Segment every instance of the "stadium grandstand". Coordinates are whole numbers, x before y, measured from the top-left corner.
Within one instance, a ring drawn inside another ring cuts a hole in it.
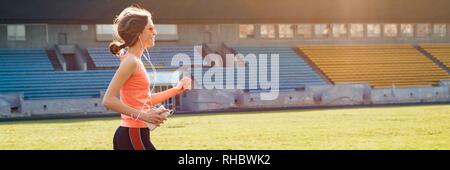
[[[449,102],[450,92],[450,1],[438,0],[333,0],[282,0],[278,1],[262,0],[229,0],[225,1],[188,0],[175,3],[163,0],[142,1],[126,0],[121,1],[99,0],[68,0],[62,1],[40,0],[18,1],[6,0],[0,8],[0,115],[4,117],[24,117],[37,115],[86,113],[103,114],[111,112],[101,106],[101,99],[120,62],[119,58],[111,54],[107,48],[112,39],[114,15],[131,4],[138,3],[151,12],[158,32],[155,48],[149,49],[150,59],[158,74],[154,78],[149,61],[142,59],[158,92],[172,87],[171,77],[189,73],[194,75],[194,84],[201,84],[207,74],[223,71],[226,78],[200,87],[225,87],[227,82],[234,82],[233,89],[217,89],[199,88],[165,101],[166,107],[174,109],[178,112],[191,112],[261,108],[306,107]],[[253,53],[259,67],[267,56],[269,66],[265,72],[250,73],[252,63],[246,57]],[[187,67],[183,67],[173,60],[178,53],[188,56],[191,64]],[[277,89],[267,88],[267,84],[257,84],[267,74],[268,82],[275,80],[274,73],[278,80]],[[258,97],[271,91],[279,94],[270,101]],[[196,77],[195,68],[202,66],[201,77]],[[237,88],[238,79],[245,80],[244,87]],[[227,61],[227,54],[232,54],[233,65]],[[271,64],[276,60],[279,64],[275,67]],[[208,1],[208,9],[202,6]],[[234,70],[231,76],[227,70]]]
[[[436,59],[437,59],[437,63],[443,64],[444,67],[446,71],[449,71],[450,65],[450,44],[420,44],[420,47],[425,50],[425,53],[429,53],[428,54]]]
[[[379,88],[393,86],[428,86],[437,85],[440,80],[450,79],[450,76],[444,68],[441,68],[430,59],[423,55],[411,45],[407,44],[390,44],[388,45],[324,45],[299,46],[300,50],[305,53],[312,62],[335,84],[344,83],[358,83],[356,82],[367,83],[373,87]]]

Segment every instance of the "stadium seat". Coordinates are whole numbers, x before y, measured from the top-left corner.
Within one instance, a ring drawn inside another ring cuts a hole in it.
[[[172,57],[176,54],[182,53],[187,55],[193,58],[194,54],[194,46],[157,46],[152,48],[148,50],[150,56],[149,57],[151,61],[155,66],[164,67],[170,67],[171,65]],[[88,52],[93,61],[97,68],[114,68],[120,66],[120,59],[116,56],[110,53],[109,49],[105,48],[88,48]],[[150,63],[143,58],[142,59],[143,63],[148,67],[150,67]]]
[[[420,44],[420,46],[437,59],[441,62],[448,68],[450,68],[450,44]]]
[[[299,45],[298,48],[326,75],[334,84],[349,83],[367,83],[375,88],[391,86],[431,86],[436,84],[441,80],[450,79],[449,73],[439,67],[409,44],[375,44],[369,45],[361,44],[359,45]]]
[[[40,48],[15,48],[13,49],[0,49],[0,61],[1,59],[0,68],[0,72],[7,72],[28,71],[49,71],[54,69],[47,55],[45,50]]]
[[[113,70],[90,70],[86,71],[45,71],[23,72],[0,72],[0,81],[3,82],[0,86],[0,94],[17,93],[21,93],[24,95],[24,99],[28,100],[39,99],[49,99],[72,98],[78,98],[83,97],[87,98],[94,97],[99,97],[100,91],[106,89],[115,71]]]
[[[267,54],[268,60],[268,64],[270,64],[270,54],[279,54],[279,88],[282,90],[293,90],[297,88],[301,88],[310,85],[321,85],[326,84],[326,81],[321,78],[303,59],[299,57],[297,53],[293,49],[286,47],[232,47],[236,52],[244,55],[251,54],[255,54],[259,58],[259,54]],[[246,82],[246,89],[249,89],[251,91],[260,91],[262,90],[258,85],[258,88],[254,89],[249,88],[248,84],[249,82]],[[253,76],[257,77],[260,75],[247,75],[246,79],[249,81],[249,77]],[[271,67],[268,67],[268,71],[271,72]],[[246,68],[247,73],[249,68]],[[268,78],[270,81],[270,76]]]

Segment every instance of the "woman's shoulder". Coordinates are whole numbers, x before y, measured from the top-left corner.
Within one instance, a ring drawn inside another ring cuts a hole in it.
[[[137,58],[133,56],[131,56],[124,54],[126,55],[121,55],[121,60],[120,67],[132,68],[136,69],[138,66],[139,62]]]

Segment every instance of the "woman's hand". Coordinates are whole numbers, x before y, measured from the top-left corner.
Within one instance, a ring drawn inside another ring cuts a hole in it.
[[[191,78],[187,77],[183,77],[178,83],[176,87],[174,88],[181,90],[190,90],[191,88],[191,82],[192,82]]]
[[[146,122],[152,123],[158,127],[167,119],[162,115],[161,114],[168,110],[167,109],[159,108],[157,109],[153,109],[149,110],[146,112],[141,114],[139,118],[140,119]]]

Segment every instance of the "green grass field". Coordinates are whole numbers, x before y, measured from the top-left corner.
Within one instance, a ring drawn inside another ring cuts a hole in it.
[[[427,106],[407,106],[364,108],[326,109],[297,110],[237,113],[176,115],[170,118],[163,126],[152,132],[151,138],[155,146],[160,150],[173,149],[232,149],[236,150],[245,149],[279,149],[283,150],[312,149],[444,149],[450,149],[450,105],[429,105]],[[112,149],[112,141],[113,135],[120,121],[118,118],[99,118],[35,121],[0,122],[0,149],[103,149],[107,150]]]

